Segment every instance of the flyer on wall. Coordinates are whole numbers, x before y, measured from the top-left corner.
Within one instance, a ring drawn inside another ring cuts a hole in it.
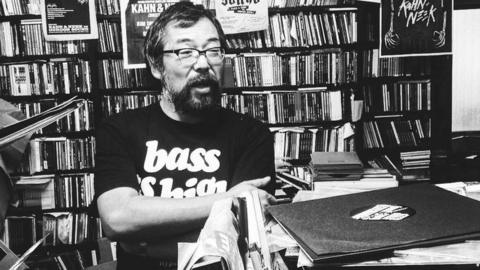
[[[423,0],[419,1],[409,0],[382,0],[380,7],[380,57],[390,57],[419,56],[452,54],[452,20],[453,0]]]
[[[94,0],[72,0],[68,1],[60,0],[44,0],[42,3],[41,13],[43,33],[47,41],[62,41],[86,39],[98,39],[98,32]]]
[[[144,39],[149,27],[164,10],[179,0],[120,0],[121,15],[122,45],[124,64],[124,69],[142,68],[146,68],[146,66],[143,51]]]
[[[215,7],[216,16],[220,23],[225,34],[232,34],[266,30],[268,27],[268,0],[237,1],[233,0],[216,0]]]

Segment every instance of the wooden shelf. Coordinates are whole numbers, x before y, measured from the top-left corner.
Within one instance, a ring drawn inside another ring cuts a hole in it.
[[[0,96],[3,99],[12,102],[37,102],[45,100],[66,100],[76,96],[87,99],[92,99],[92,94],[90,93],[75,93],[73,94],[55,94],[41,95],[19,96]]]
[[[41,17],[40,15],[32,14],[24,14],[20,15],[16,15],[0,16],[0,22],[4,22],[8,21],[13,22],[20,22],[21,20],[36,19],[41,19]]]
[[[378,120],[395,118],[410,119],[420,119],[431,118],[432,114],[433,113],[429,110],[422,110],[418,111],[408,111],[386,112],[368,112],[364,113],[363,118],[363,120]]]
[[[89,60],[88,58],[88,54],[86,53],[80,53],[78,54],[48,54],[36,55],[14,56],[10,57],[4,56],[0,56],[0,63],[4,64],[8,64],[10,63],[12,64],[22,62],[34,62],[45,61],[53,59],[63,59],[63,58],[75,60],[73,59],[80,59]]]
[[[94,136],[94,130],[85,130],[83,131],[66,131],[52,132],[40,133],[36,133],[31,136],[31,138],[51,137],[58,137],[77,138],[82,138]]]

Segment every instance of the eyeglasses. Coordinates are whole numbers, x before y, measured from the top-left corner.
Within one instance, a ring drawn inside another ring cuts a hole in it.
[[[173,53],[177,55],[182,65],[188,66],[192,65],[196,63],[200,55],[203,54],[206,56],[208,62],[212,65],[216,65],[221,64],[224,58],[224,54],[225,54],[224,50],[220,47],[214,47],[204,50],[199,50],[192,48],[185,48],[173,50],[164,50],[163,53]]]

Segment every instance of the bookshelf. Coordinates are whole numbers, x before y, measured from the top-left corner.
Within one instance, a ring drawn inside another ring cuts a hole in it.
[[[95,123],[98,119],[94,112],[94,95],[96,64],[91,49],[96,47],[96,42],[82,40],[69,42],[45,42],[41,32],[40,7],[41,1],[35,0],[26,1],[8,0],[0,3],[0,97],[14,104],[29,118],[74,96],[78,96],[85,99],[84,106],[58,121],[33,134],[21,165],[11,176],[20,179],[15,191],[19,199],[19,206],[9,208],[5,225],[5,233],[2,238],[16,254],[21,254],[36,241],[51,232],[44,245],[37,250],[28,260],[28,264],[33,269],[62,269],[60,261],[69,266],[71,260],[76,262],[92,260],[92,251],[97,250],[96,241],[102,234],[98,218],[90,215],[88,207],[93,199],[93,178],[95,138],[93,134]],[[23,180],[27,180],[27,185],[20,184]]]
[[[359,147],[358,151],[365,162],[373,166],[386,167],[399,176],[403,183],[423,181],[443,182],[448,180],[442,172],[442,166],[445,166],[447,154],[450,150],[451,120],[451,76],[450,72],[451,62],[451,56],[406,57],[398,58],[379,58],[378,41],[379,4],[359,3],[361,18],[359,18],[359,35],[361,44],[359,66],[359,88],[355,98],[363,100],[363,116],[359,125],[360,131],[357,137]]]

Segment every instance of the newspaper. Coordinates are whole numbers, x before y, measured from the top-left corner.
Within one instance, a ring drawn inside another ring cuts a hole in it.
[[[83,105],[85,100],[84,99],[80,99],[75,96],[68,100],[62,103],[39,114],[27,119],[17,122],[12,122],[9,124],[4,126],[0,126],[2,128],[0,131],[0,149],[7,146],[12,143],[31,133],[37,129],[44,127],[69,114]],[[0,111],[0,119],[4,120],[8,116]]]
[[[226,268],[231,270],[240,269],[245,269],[243,263],[237,243],[239,235],[238,228],[239,228],[237,219],[232,211],[233,199],[229,198],[215,202],[211,209],[210,214],[199,236],[197,243],[192,244],[184,243],[179,243],[178,269],[181,270],[191,269],[197,263],[214,258],[221,258],[225,262]]]

